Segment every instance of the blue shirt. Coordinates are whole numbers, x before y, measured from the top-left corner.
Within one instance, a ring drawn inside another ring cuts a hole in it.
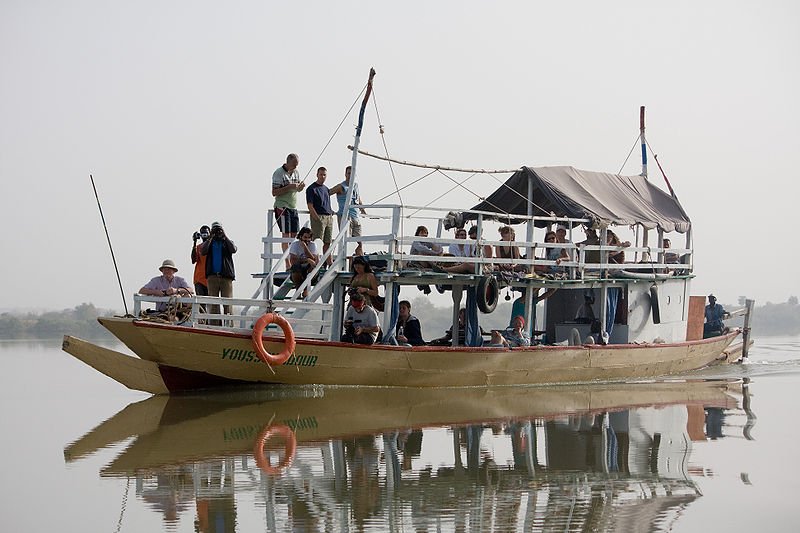
[[[323,184],[319,184],[315,182],[306,189],[306,199],[307,203],[311,204],[318,215],[332,215],[333,213],[330,203],[330,197],[328,188]]]
[[[211,244],[211,258],[212,256],[211,272],[217,274],[222,273],[223,269],[223,257],[222,255],[224,243],[220,240],[213,240]]]
[[[356,183],[353,188],[353,192],[351,202],[351,207],[349,211],[349,219],[355,219],[359,218],[359,211],[357,207],[355,207],[360,201],[358,185]],[[338,204],[337,215],[342,218],[347,192],[350,185],[346,182],[342,182],[338,185],[342,187],[342,192],[336,195]]]
[[[724,316],[725,311],[721,304],[714,304],[713,306],[709,304],[705,308],[705,318],[707,323],[713,326],[722,326],[723,324],[722,320]]]

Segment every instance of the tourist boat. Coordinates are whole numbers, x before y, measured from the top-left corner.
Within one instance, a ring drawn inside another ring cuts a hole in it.
[[[333,265],[322,272],[323,259],[300,287],[292,287],[283,272],[285,257],[272,210],[268,211],[261,284],[252,298],[163,298],[135,295],[133,316],[99,318],[100,322],[138,357],[133,357],[66,335],[62,349],[130,388],[156,393],[238,384],[341,385],[415,387],[451,387],[618,381],[678,374],[738,358],[743,350],[731,345],[742,330],[736,329],[716,338],[702,339],[704,298],[689,295],[694,272],[691,223],[667,180],[668,194],[648,180],[643,108],[640,127],[643,159],[641,175],[628,176],[563,167],[524,167],[512,170],[461,169],[389,160],[436,171],[512,173],[505,183],[472,209],[386,204],[365,205],[372,213],[380,213],[380,231],[355,238],[340,230],[328,252]],[[385,292],[385,310],[381,319],[382,341],[371,346],[340,342],[349,282],[348,253],[358,240],[385,251],[377,257],[382,267],[376,274]],[[400,287],[434,285],[453,294],[451,346],[399,346],[394,336]],[[480,313],[492,313],[503,287],[522,291],[522,313],[535,342],[530,346],[514,348],[487,346],[480,332]],[[470,223],[478,228],[475,257],[436,257],[439,266],[460,263],[468,265],[467,273],[448,273],[442,267],[426,271],[412,265],[432,258],[408,253],[408,247],[415,239],[445,245],[462,242],[445,236],[444,231]],[[359,157],[377,157],[359,149],[365,110],[371,94],[374,71],[369,73],[352,150],[352,181],[356,184]],[[493,269],[498,260],[483,251],[491,246],[516,246],[525,252],[507,272]],[[487,237],[490,224],[516,224],[527,233],[523,240],[495,241]],[[605,244],[611,226],[635,227],[636,240],[628,246]],[[166,302],[172,306],[190,306],[190,310],[154,317],[141,312],[146,302]],[[436,237],[411,237],[404,229],[417,219],[437,222]],[[559,223],[567,228],[567,243],[543,243],[541,231]],[[599,232],[599,242],[576,243],[577,230],[583,226]],[[662,248],[663,236],[676,233],[685,237],[683,248]],[[562,247],[570,257],[558,262],[541,258],[542,251]],[[577,308],[589,305],[595,321],[575,320]],[[209,305],[231,305],[234,314],[208,314]],[[632,261],[621,264],[610,261],[610,255],[624,250]],[[559,267],[559,274],[525,274]],[[466,301],[464,324],[458,319],[462,301]],[[540,290],[551,296],[536,305]],[[666,259],[671,253],[681,257],[678,264]],[[743,332],[749,335],[748,314]],[[346,206],[353,202],[348,192]]]

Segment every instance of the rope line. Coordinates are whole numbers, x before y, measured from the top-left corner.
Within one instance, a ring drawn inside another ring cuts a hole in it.
[[[659,161],[658,160],[658,156],[655,151],[650,145],[649,141],[646,141],[646,145],[647,147],[653,155],[654,160],[655,160],[659,170],[661,173],[672,197],[677,201],[677,196]]]
[[[390,171],[395,187],[395,191],[397,194],[400,201],[401,207],[405,205],[404,204],[397,181],[396,177],[385,139],[384,127],[380,118],[375,91],[373,87],[372,97],[379,126],[379,132],[389,166]]]
[[[323,148],[308,170],[302,181],[305,182],[309,175],[314,169],[317,163],[325,152],[332,141],[355,106],[356,105],[366,89],[367,86],[365,85],[355,99],[353,103],[348,110]]]
[[[502,181],[492,173],[486,173],[494,179],[504,187],[512,192],[524,200],[526,204],[529,204],[538,209],[542,212],[541,213],[547,216],[552,215],[552,213],[546,210],[546,209],[532,201],[529,201],[527,197],[523,195],[508,185],[507,185],[506,181]]]
[[[399,192],[419,182],[433,174],[436,173],[436,170],[431,170],[430,172],[419,178],[398,189]],[[379,204],[384,200],[395,194],[398,191],[393,191],[377,200],[371,203]]]
[[[466,178],[460,183],[443,173],[439,169],[433,172],[437,172],[442,173],[446,177],[457,184],[451,188],[440,195],[436,197],[426,204],[420,208],[408,215],[409,218],[413,216],[423,209],[429,207],[433,203],[437,201],[443,197],[449,194],[454,190],[461,186],[470,193],[474,195],[475,193],[462,185],[464,183],[476,175],[475,172]],[[477,195],[481,200],[484,199]]]
[[[392,163],[390,157],[387,145],[385,138],[385,134],[383,124],[381,120],[377,102],[376,92],[373,86],[372,97],[379,128],[380,137],[389,166],[390,171],[395,187],[395,191],[400,202],[401,210],[401,214],[405,208],[403,200]],[[404,217],[400,216],[400,234],[404,234]]]
[[[640,133],[635,140],[632,147],[624,161],[618,172],[619,175],[621,175],[623,169],[627,162],[637,145],[641,137]]]

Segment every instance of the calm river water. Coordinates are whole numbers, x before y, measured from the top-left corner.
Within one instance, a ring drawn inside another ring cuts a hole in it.
[[[798,531],[795,509],[800,488],[799,428],[794,419],[800,381],[800,338],[758,338],[747,364],[706,370],[684,380],[593,386],[411,391],[347,388],[256,389],[200,396],[151,397],[125,389],[60,351],[60,342],[0,341],[3,472],[0,494],[3,531],[50,532],[176,531],[185,532],[332,531],[605,531],[743,532]]]

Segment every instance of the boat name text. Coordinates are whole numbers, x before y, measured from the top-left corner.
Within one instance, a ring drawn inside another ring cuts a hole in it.
[[[233,361],[250,362],[260,363],[262,362],[258,357],[256,351],[252,350],[248,350],[231,348],[223,348],[221,358]],[[316,366],[318,356],[314,355],[300,355],[294,354],[282,364],[286,366],[299,366],[312,367]]]

